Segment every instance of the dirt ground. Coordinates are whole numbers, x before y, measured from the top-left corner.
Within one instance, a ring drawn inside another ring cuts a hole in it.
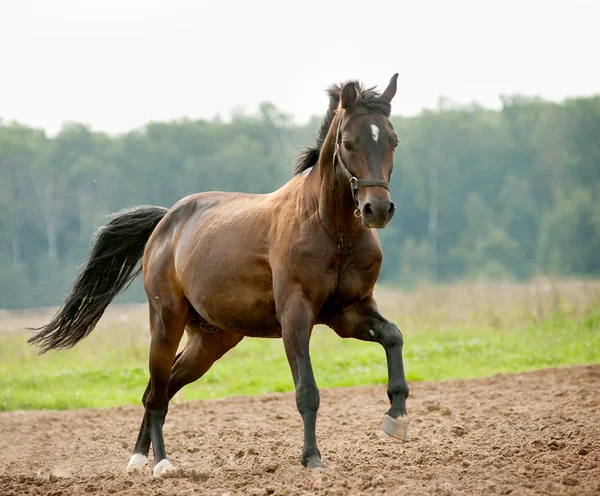
[[[159,495],[190,494],[232,495],[243,494],[259,495],[434,494],[550,494],[600,495],[600,366],[583,366],[475,380],[412,384],[408,407],[412,420],[407,443],[388,438],[380,429],[381,418],[387,407],[385,387],[322,390],[317,434],[327,470],[317,474],[303,469],[299,462],[303,430],[292,393],[173,404],[165,426],[167,448],[176,470],[165,478],[153,479],[149,467],[141,473],[129,475],[125,472],[142,414],[141,406],[65,411],[23,411],[0,414],[0,494],[4,496],[28,494],[58,496],[89,494]]]

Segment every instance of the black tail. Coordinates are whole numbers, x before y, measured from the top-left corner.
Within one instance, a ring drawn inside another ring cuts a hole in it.
[[[169,209],[152,206],[141,206],[114,214],[113,219],[95,233],[89,255],[74,283],[71,291],[58,312],[48,325],[35,329],[39,332],[27,341],[40,346],[40,354],[52,349],[69,349],[91,332],[114,297],[129,286],[141,271],[140,259],[142,258],[145,246],[151,234],[159,222],[166,214]]]

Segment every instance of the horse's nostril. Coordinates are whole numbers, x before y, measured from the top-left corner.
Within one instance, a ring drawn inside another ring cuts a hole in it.
[[[373,212],[372,207],[370,203],[366,203],[364,206],[364,214],[369,215],[373,214]]]
[[[393,214],[395,211],[395,206],[394,202],[390,202],[389,211],[388,209],[388,214]]]

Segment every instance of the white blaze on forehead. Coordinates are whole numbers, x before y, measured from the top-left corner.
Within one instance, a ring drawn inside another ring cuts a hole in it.
[[[375,143],[379,142],[378,141],[379,134],[380,130],[379,129],[375,124],[371,124],[371,126],[372,136]]]

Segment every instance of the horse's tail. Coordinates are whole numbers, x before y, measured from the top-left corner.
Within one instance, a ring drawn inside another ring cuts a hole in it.
[[[154,206],[141,206],[129,210],[125,210],[115,214],[110,222],[97,230],[93,238],[90,253],[61,308],[49,324],[32,330],[40,331],[27,341],[40,346],[40,354],[52,349],[67,349],[72,347],[92,331],[107,307],[114,297],[128,287],[142,270],[139,262],[143,255],[145,246],[153,231],[162,218],[166,215],[168,209]]]

